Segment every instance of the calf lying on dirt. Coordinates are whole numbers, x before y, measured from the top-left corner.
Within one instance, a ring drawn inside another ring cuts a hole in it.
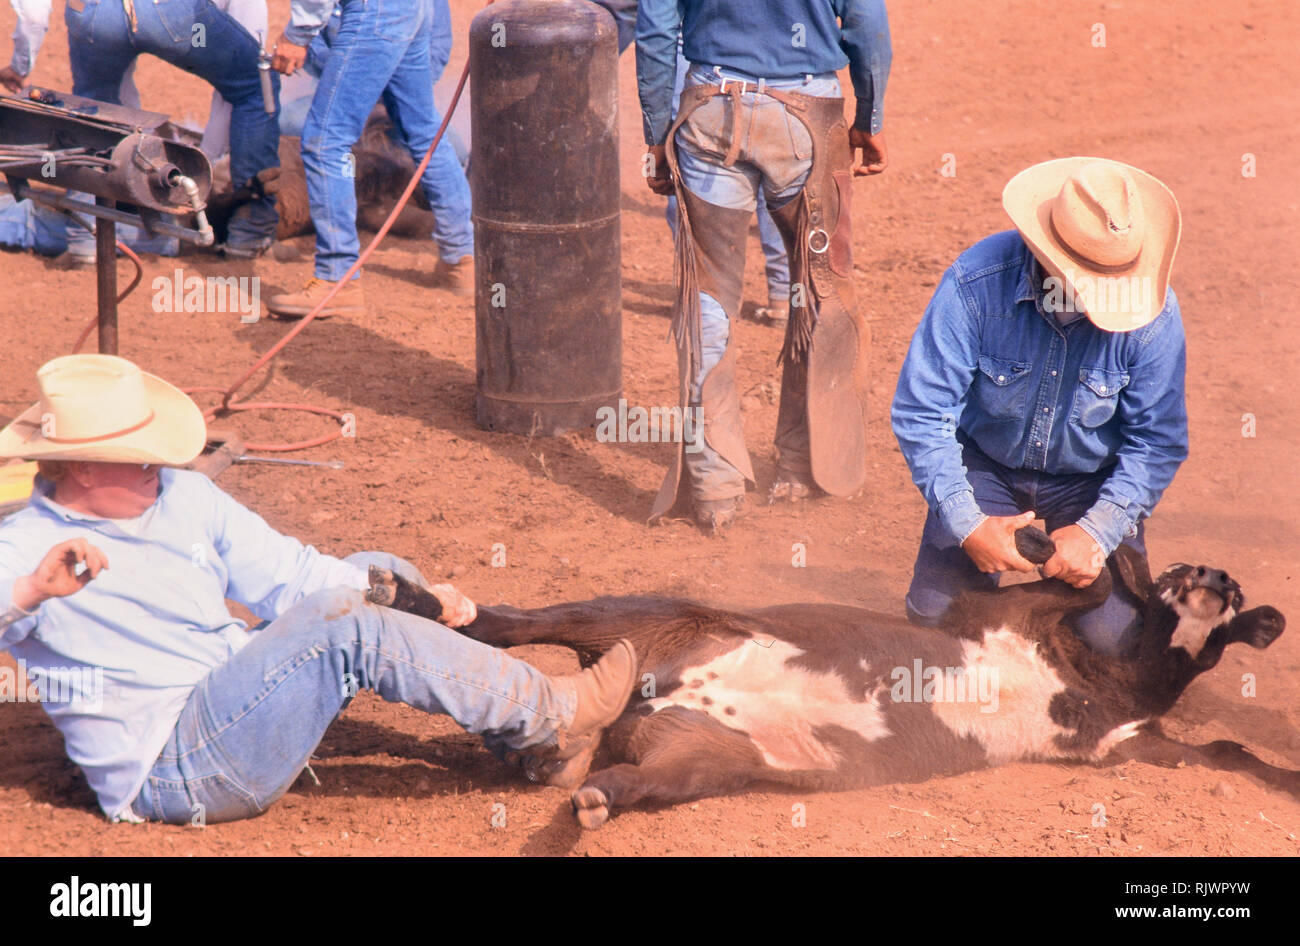
[[[669,803],[732,792],[759,780],[821,790],[913,781],[1020,760],[1099,760],[1169,709],[1194,678],[1215,665],[1231,642],[1266,648],[1284,631],[1285,617],[1271,606],[1243,612],[1239,585],[1220,570],[1177,564],[1152,581],[1145,559],[1123,545],[1092,587],[1081,590],[1051,579],[966,595],[953,604],[941,629],[915,627],[902,618],[846,606],[825,604],[784,605],[740,613],[659,597],[610,597],[531,610],[486,606],[462,632],[495,646],[549,643],[571,647],[587,666],[622,637],[635,645],[642,687],[603,738],[602,753],[612,764],[587,774],[598,746],[565,763],[524,760],[531,777],[571,789],[575,815],[587,829],[603,825],[614,808],[645,802]],[[1089,651],[1062,619],[1102,602],[1111,590],[1112,571],[1145,606],[1144,630],[1135,655],[1124,660]],[[372,570],[370,600],[437,619],[442,606],[435,596],[385,571]],[[1021,553],[1040,563],[1051,555],[1050,540],[1037,530],[1021,530]]]
[[[300,139],[292,136],[281,136],[279,144],[280,167],[263,170],[255,180],[244,186],[234,188],[229,179],[228,162],[214,170],[213,192],[208,203],[208,216],[220,243],[225,240],[229,220],[236,210],[251,199],[266,194],[275,196],[279,219],[275,236],[277,240],[284,240],[313,232]],[[392,123],[383,109],[377,106],[368,119],[361,138],[352,148],[357,206],[357,227],[375,232],[386,218],[414,172],[416,163],[391,135]],[[432,231],[433,217],[422,188],[418,187],[390,231],[399,236],[426,236]]]

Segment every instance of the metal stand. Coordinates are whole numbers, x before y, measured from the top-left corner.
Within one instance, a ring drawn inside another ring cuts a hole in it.
[[[96,224],[96,260],[98,328],[98,347],[100,354],[118,355],[117,271],[116,248],[116,222],[106,217],[98,217]],[[95,205],[111,209],[115,208],[117,202],[98,196]]]

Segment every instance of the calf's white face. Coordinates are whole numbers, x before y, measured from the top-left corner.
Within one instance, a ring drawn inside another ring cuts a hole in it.
[[[1242,604],[1243,598],[1239,585],[1221,571],[1179,563],[1165,570],[1154,582],[1153,594],[1173,612],[1175,622],[1168,647],[1181,649],[1194,659],[1200,656],[1210,635],[1215,629],[1232,621]]]

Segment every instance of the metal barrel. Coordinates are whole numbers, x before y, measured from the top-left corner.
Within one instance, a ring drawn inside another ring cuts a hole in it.
[[[483,428],[550,436],[596,424],[598,407],[617,404],[622,392],[621,255],[616,26],[606,10],[585,0],[499,0],[476,15],[470,29],[472,156],[476,282],[477,422]]]

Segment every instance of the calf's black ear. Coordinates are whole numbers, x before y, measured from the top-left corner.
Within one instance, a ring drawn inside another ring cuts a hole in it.
[[[1286,621],[1281,612],[1270,606],[1264,606],[1240,613],[1234,618],[1229,627],[1230,641],[1245,643],[1256,649],[1265,649],[1285,631]]]
[[[1121,580],[1125,587],[1141,601],[1145,602],[1153,585],[1148,563],[1145,556],[1128,546],[1121,544],[1113,554],[1112,559]]]

